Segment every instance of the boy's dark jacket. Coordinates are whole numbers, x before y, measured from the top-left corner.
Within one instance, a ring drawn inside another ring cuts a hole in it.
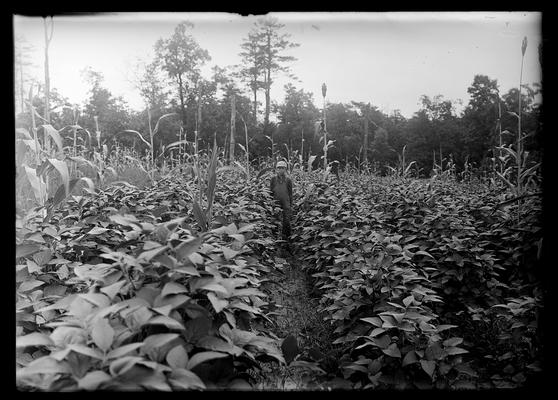
[[[272,194],[276,198],[281,201],[282,205],[288,205],[292,207],[292,183],[291,179],[287,176],[284,177],[285,182],[287,191],[279,190],[276,193],[275,189],[278,183],[278,175],[271,177],[270,184],[270,189]]]

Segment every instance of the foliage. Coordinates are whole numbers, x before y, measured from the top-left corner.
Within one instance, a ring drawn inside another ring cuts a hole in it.
[[[90,96],[85,105],[83,112],[83,119],[82,126],[90,132],[101,131],[105,143],[114,138],[115,135],[129,126],[130,122],[130,114],[125,100],[121,97],[116,97],[106,88],[102,86],[104,79],[103,74],[89,68],[83,71],[83,73],[85,79],[90,87]],[[99,147],[101,143],[96,140],[101,138],[94,137],[93,144]],[[133,144],[130,140],[127,144]]]
[[[303,257],[321,295],[321,304],[337,334],[339,369],[331,371],[352,382],[353,388],[460,388],[522,386],[540,367],[541,342],[537,316],[542,304],[542,294],[536,283],[537,251],[541,243],[540,198],[531,198],[529,217],[524,220],[520,232],[514,229],[514,222],[509,213],[497,207],[502,197],[486,187],[436,179],[425,182],[361,176],[358,184],[355,176],[346,175],[340,184],[328,186],[309,176],[301,177],[301,187],[308,187],[298,205],[302,211],[298,216],[295,240],[299,244],[297,257]],[[523,349],[514,355],[509,351],[518,344]]]
[[[155,45],[155,50],[157,58],[160,62],[163,69],[174,82],[177,89],[176,93],[180,102],[180,109],[183,125],[187,124],[186,111],[186,97],[195,86],[197,86],[200,79],[200,67],[206,62],[210,60],[210,56],[207,50],[201,48],[193,36],[187,34],[187,29],[193,27],[193,24],[189,22],[183,22],[177,25],[172,36],[167,39],[159,39]]]
[[[178,174],[179,167],[157,177],[152,186],[141,188],[118,181],[97,186],[95,192],[68,195],[64,207],[52,207],[46,220],[41,206],[17,218],[17,341],[18,385],[29,390],[132,389],[173,390],[255,384],[247,371],[258,368],[261,360],[285,362],[275,337],[269,332],[266,297],[260,286],[273,263],[271,205],[262,171],[249,181],[241,165],[225,166],[214,149],[211,158],[201,155],[199,166]],[[323,182],[320,174],[291,165],[295,191],[297,257],[302,260],[320,297],[321,310],[335,329],[334,353],[324,358],[294,360],[328,386],[358,388],[482,388],[523,386],[542,369],[539,318],[542,303],[538,267],[542,241],[540,196],[525,197],[520,225],[515,217],[517,204],[509,201],[510,191],[473,182],[458,183],[448,167],[448,179],[416,180],[394,176],[384,178],[345,171],[337,183]],[[85,167],[97,167],[97,174],[134,159],[122,150]],[[205,192],[206,206],[202,208],[200,187]]]
[[[240,54],[243,58],[244,66],[241,70],[241,75],[249,77],[249,86],[254,94],[254,110],[257,111],[257,104],[256,97],[257,91],[260,87],[264,90],[265,96],[264,133],[268,133],[269,123],[269,117],[271,109],[271,102],[270,93],[273,80],[278,73],[286,73],[293,77],[286,63],[296,61],[295,57],[283,54],[288,50],[300,46],[299,44],[289,41],[290,34],[279,32],[285,26],[279,22],[276,18],[268,16],[259,18],[243,43],[243,47],[245,51]]]
[[[192,197],[194,182],[169,177],[161,179],[153,186],[140,190],[130,185],[114,184],[94,195],[70,196],[63,210],[57,210],[48,222],[42,219],[39,208],[17,220],[17,360],[17,381],[20,388],[46,390],[170,390],[199,389],[238,384],[250,378],[243,372],[257,366],[258,360],[285,362],[276,341],[257,328],[265,316],[265,294],[259,290],[261,273],[266,271],[267,243],[265,239],[271,227],[263,217],[269,200],[260,191],[242,187],[235,181],[217,185],[215,193],[215,220],[208,231],[198,234],[193,228]]]
[[[251,373],[267,361],[304,369],[327,387],[364,389],[387,388],[504,388],[524,386],[542,370],[541,312],[545,293],[541,290],[542,214],[540,162],[541,105],[534,101],[539,91],[521,83],[501,98],[496,80],[477,74],[468,92],[472,97],[462,116],[455,115],[452,101],[421,96],[422,108],[409,120],[395,112],[389,116],[368,103],[328,104],[326,121],[321,121],[311,95],[288,83],[284,102],[273,106],[280,123],[270,123],[270,92],[275,73],[290,72],[284,63],[295,60],[281,52],[294,47],[275,18],[260,19],[243,44],[244,64],[238,74],[253,92],[253,102],[243,95],[229,71],[216,67],[211,80],[202,77],[200,67],[211,58],[186,31],[192,24],[180,23],[171,38],[156,42],[156,59],[146,66],[137,85],[148,105],[144,113],[131,113],[124,101],[103,87],[103,75],[90,69],[84,71],[92,94],[83,107],[71,104],[55,90],[33,94],[33,85],[25,102],[22,85],[25,54],[17,53],[20,104],[29,112],[18,115],[16,133],[16,378],[19,389],[44,391],[105,390],[172,390],[251,387],[256,383]],[[278,258],[274,257],[274,204],[263,177],[283,155],[288,159],[297,195],[294,240],[297,257],[311,278],[320,306],[336,337],[327,356],[314,349],[301,352],[293,335],[282,341],[272,332],[273,320],[265,283]],[[232,96],[245,138],[239,141],[245,165],[233,160],[226,166],[219,145],[228,148]],[[257,91],[264,90],[267,104],[262,133],[257,120]],[[174,81],[177,96],[168,101],[162,70]],[[322,149],[329,149],[323,162],[326,175],[316,172]],[[321,133],[327,122],[329,138],[325,144]],[[183,116],[179,122],[166,118],[178,112]],[[368,141],[368,121],[376,128]],[[343,173],[339,175],[338,162],[344,162]],[[140,132],[149,132],[149,142]]]
[[[283,25],[275,18],[260,18],[240,45],[241,65],[225,67],[212,66],[212,76],[205,76],[202,68],[211,58],[188,30],[194,26],[188,22],[179,23],[170,37],[160,39],[154,44],[155,54],[153,59],[142,63],[135,75],[135,85],[148,106],[149,111],[132,112],[123,99],[114,95],[104,86],[102,74],[89,68],[84,71],[84,78],[90,86],[90,96],[82,105],[72,104],[53,88],[49,96],[51,124],[57,128],[78,125],[83,128],[76,135],[85,147],[100,146],[95,133],[100,132],[102,144],[112,147],[118,143],[140,152],[144,149],[143,141],[136,135],[114,135],[125,130],[149,132],[152,123],[165,114],[178,113],[181,119],[167,120],[153,140],[152,148],[161,153],[172,143],[181,142],[181,145],[169,150],[175,160],[183,162],[186,153],[193,154],[196,140],[199,148],[209,153],[215,141],[219,147],[229,148],[231,95],[235,95],[237,112],[235,131],[248,133],[237,143],[249,150],[248,161],[257,164],[258,158],[283,156],[300,149],[303,160],[324,150],[312,128],[321,119],[311,94],[295,88],[289,66],[295,60],[287,51],[298,46],[282,30]],[[360,171],[375,171],[384,174],[396,167],[401,150],[406,146],[407,159],[414,162],[421,177],[440,176],[449,168],[450,158],[456,176],[466,176],[499,185],[496,171],[503,173],[499,168],[505,151],[494,147],[501,144],[509,148],[517,134],[517,114],[522,116],[522,149],[530,154],[526,164],[534,165],[542,160],[541,86],[536,84],[532,87],[523,83],[500,95],[497,79],[477,73],[467,91],[470,98],[463,112],[457,115],[454,108],[461,101],[445,99],[439,94],[432,97],[424,95],[419,98],[420,109],[410,118],[404,118],[397,109],[389,114],[368,102],[331,103],[327,105],[326,115],[329,138],[336,144],[329,149],[328,161],[339,161],[341,167],[356,168]],[[25,60],[28,53],[21,38],[17,38],[16,64],[18,108],[23,109],[23,86],[19,83],[28,81],[22,71],[28,67]],[[270,93],[275,77],[286,73],[292,81],[285,86],[285,99],[272,105]],[[30,98],[39,115],[46,115],[44,89]],[[16,120],[17,126],[32,131],[29,113],[20,112]],[[258,94],[263,89],[265,96],[264,125],[258,119]],[[373,126],[367,136],[365,120]],[[280,123],[272,121],[274,113]]]
[[[479,162],[485,156],[491,142],[491,137],[494,132],[498,115],[496,103],[498,98],[498,92],[497,81],[492,79],[485,75],[475,75],[473,83],[467,90],[471,97],[468,105],[464,112],[463,118],[467,125],[468,129],[464,139],[468,150],[468,153],[472,155],[471,162]]]

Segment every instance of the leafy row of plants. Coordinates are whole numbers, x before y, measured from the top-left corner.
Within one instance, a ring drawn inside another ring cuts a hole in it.
[[[322,306],[336,328],[341,357],[340,372],[356,388],[397,387],[444,387],[461,388],[515,386],[523,384],[529,375],[540,369],[539,359],[541,354],[537,316],[542,298],[534,270],[533,249],[541,246],[540,207],[535,199],[519,230],[509,209],[500,210],[503,197],[484,187],[437,180],[423,181],[402,179],[344,176],[340,183],[327,185],[308,175],[300,177],[302,194],[295,239],[322,296]],[[477,334],[482,328],[486,333],[481,337]],[[508,371],[507,376],[493,371]],[[499,339],[486,342],[491,337]]]
[[[507,199],[510,194],[481,185],[455,185],[448,182],[433,181],[428,185],[395,185],[388,196],[398,204],[388,212],[389,220],[402,235],[416,238],[417,243],[427,246],[434,259],[424,259],[427,264],[437,269],[430,276],[435,288],[445,301],[436,309],[447,320],[460,325],[460,331],[466,340],[473,357],[477,359],[477,369],[491,382],[485,386],[516,386],[524,383],[527,375],[539,368],[537,361],[542,354],[538,316],[542,308],[543,295],[539,278],[542,237],[540,198],[532,197],[524,204],[519,225],[517,221],[517,207]],[[529,306],[512,314],[505,304],[526,301]],[[500,379],[498,373],[503,370],[511,371],[508,376]],[[406,215],[413,215],[411,223]],[[478,332],[484,332],[482,339]]]
[[[28,390],[75,390],[79,389],[158,390],[198,389],[215,387],[250,388],[249,369],[257,368],[260,360],[284,363],[277,337],[264,329],[266,296],[260,289],[262,277],[273,258],[268,249],[272,226],[265,222],[270,203],[261,181],[251,181],[249,190],[244,182],[234,177],[235,171],[224,171],[225,179],[215,184],[214,216],[203,228],[193,210],[196,182],[179,176],[162,179],[150,187],[139,189],[123,182],[95,192],[68,196],[63,208],[53,208],[47,219],[40,206],[17,220],[16,278],[17,356],[16,361],[18,386]]]

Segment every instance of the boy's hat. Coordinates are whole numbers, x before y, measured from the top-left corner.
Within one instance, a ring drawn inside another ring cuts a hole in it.
[[[284,161],[278,161],[276,165],[277,169],[278,167],[282,167],[287,168],[287,163]]]

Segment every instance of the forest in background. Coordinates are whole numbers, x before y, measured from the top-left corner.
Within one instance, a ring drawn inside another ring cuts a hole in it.
[[[138,65],[135,74],[135,86],[145,100],[145,110],[139,112],[131,109],[124,98],[116,96],[104,85],[103,73],[87,68],[82,71],[83,79],[89,84],[89,97],[81,104],[73,104],[54,88],[47,88],[44,82],[35,82],[26,75],[29,64],[24,37],[15,38],[15,97],[17,114],[16,127],[31,129],[32,122],[25,101],[30,99],[38,114],[47,115],[44,102],[48,101],[48,120],[61,134],[67,144],[72,145],[75,133],[69,127],[78,126],[76,145],[86,147],[107,145],[109,149],[116,145],[134,149],[138,154],[147,154],[150,131],[154,122],[164,115],[176,113],[162,121],[153,140],[154,153],[161,157],[167,148],[169,154],[193,154],[197,136],[199,151],[206,151],[216,143],[230,154],[231,132],[234,132],[233,152],[248,148],[250,161],[254,162],[270,156],[289,158],[294,155],[305,163],[310,155],[322,153],[321,134],[325,114],[328,137],[332,141],[328,151],[328,160],[384,174],[400,163],[402,157],[415,162],[409,172],[418,177],[429,177],[435,169],[474,172],[480,177],[489,178],[494,170],[503,171],[503,152],[496,148],[513,144],[517,133],[517,111],[521,103],[522,128],[526,134],[524,149],[529,154],[528,161],[532,165],[541,161],[542,86],[522,84],[520,97],[517,87],[500,94],[497,78],[477,73],[467,90],[470,99],[460,114],[455,111],[455,102],[440,95],[432,97],[424,95],[419,99],[420,108],[408,119],[396,111],[385,113],[374,104],[361,102],[331,103],[297,87],[290,68],[298,60],[287,55],[289,49],[301,45],[291,41],[289,35],[282,32],[283,24],[270,16],[258,20],[239,46],[240,64],[226,67],[214,66],[210,78],[203,77],[200,69],[212,59],[210,53],[201,47],[191,33],[192,23],[184,22],[177,25],[172,36],[159,39],[154,45],[154,58]],[[281,102],[271,101],[270,92],[276,89],[275,78],[286,75],[293,80],[284,86],[285,96]],[[321,160],[313,165],[319,167]]]

